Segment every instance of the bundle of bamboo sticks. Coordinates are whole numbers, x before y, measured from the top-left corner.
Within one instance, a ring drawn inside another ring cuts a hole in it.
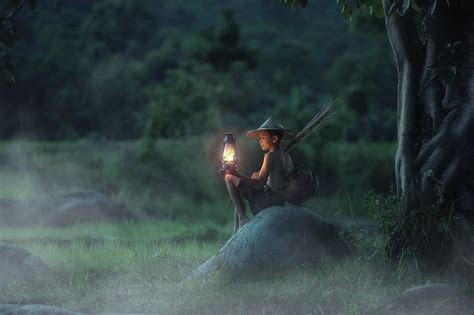
[[[326,103],[323,107],[299,133],[291,139],[284,149],[287,152],[292,149],[295,145],[303,140],[309,136],[314,134],[334,119],[336,115],[337,111],[337,96]]]

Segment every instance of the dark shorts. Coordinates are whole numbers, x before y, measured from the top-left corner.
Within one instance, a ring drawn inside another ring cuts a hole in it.
[[[254,216],[263,209],[272,206],[283,206],[285,202],[284,198],[278,193],[274,191],[267,187],[266,189],[257,189],[253,188],[246,184],[242,181],[240,181],[238,187],[237,187],[243,199],[247,200]]]

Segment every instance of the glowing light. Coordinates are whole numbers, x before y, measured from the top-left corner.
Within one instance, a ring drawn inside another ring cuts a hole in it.
[[[226,143],[224,146],[224,150],[222,159],[224,163],[235,163],[236,161],[236,156],[235,147],[234,145],[230,143]]]
[[[222,163],[225,164],[234,164],[237,162],[236,151],[236,139],[235,135],[231,133],[227,133],[224,138],[222,156]]]

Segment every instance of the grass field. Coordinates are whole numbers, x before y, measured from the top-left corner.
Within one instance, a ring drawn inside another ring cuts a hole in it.
[[[211,224],[189,225],[172,222],[119,223],[118,224],[78,225],[63,229],[43,228],[26,229],[10,228],[0,230],[0,239],[8,239],[45,258],[50,262],[52,271],[28,285],[13,284],[0,293],[0,303],[34,303],[54,305],[85,311],[120,312],[144,312],[164,314],[198,313],[205,314],[247,314],[324,313],[363,314],[376,310],[402,291],[414,285],[442,281],[455,281],[468,285],[450,275],[436,276],[423,276],[409,269],[402,268],[391,270],[386,266],[380,254],[370,256],[364,255],[336,263],[295,269],[290,272],[253,275],[240,279],[224,274],[219,274],[206,281],[189,279],[192,270],[218,250],[219,239],[229,236],[231,225],[221,227]]]

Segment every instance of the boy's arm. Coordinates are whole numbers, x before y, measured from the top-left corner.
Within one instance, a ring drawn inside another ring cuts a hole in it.
[[[254,188],[258,189],[262,189],[265,185],[267,181],[271,167],[273,163],[274,156],[271,152],[264,154],[264,159],[260,171],[253,174],[251,178],[237,173],[232,174],[237,177],[241,180],[246,184]]]
[[[241,181],[253,188],[258,189],[262,189],[265,184],[265,183],[262,184],[259,180],[242,175],[238,173],[232,174],[241,180]]]

